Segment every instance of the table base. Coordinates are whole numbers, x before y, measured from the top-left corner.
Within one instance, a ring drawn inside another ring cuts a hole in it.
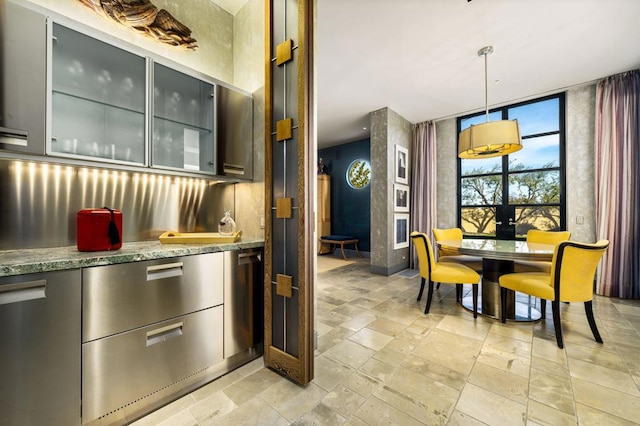
[[[501,319],[501,311],[499,277],[504,274],[514,272],[514,261],[490,259],[484,258],[483,262],[482,283],[479,289],[478,313],[496,319]],[[523,321],[536,321],[541,318],[541,314],[539,310],[532,305],[532,300],[535,305],[535,299],[527,295],[517,294],[523,297],[517,297],[515,292],[511,290],[507,290],[507,296],[506,317],[508,320]],[[473,310],[473,298],[470,294],[462,299],[462,306],[466,309]]]
[[[541,319],[541,312],[534,306],[535,300],[525,302],[525,301],[516,300],[514,304],[514,315],[506,317],[508,321],[529,322],[534,322]],[[462,307],[470,312],[473,312],[473,296],[470,294],[463,298],[461,303]],[[478,314],[496,319],[501,319],[499,314],[489,314],[485,312],[482,312],[480,304],[481,300],[479,300],[478,309]],[[469,289],[469,294],[471,290]],[[525,297],[529,296],[524,295]]]

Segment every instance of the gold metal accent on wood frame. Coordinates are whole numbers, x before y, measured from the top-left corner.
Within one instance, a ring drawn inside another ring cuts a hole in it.
[[[292,296],[293,277],[286,275],[280,274],[276,274],[276,294],[284,297],[291,298]]]
[[[276,140],[280,142],[292,138],[292,134],[293,120],[292,118],[285,118],[287,119],[280,120],[276,122]]]
[[[281,219],[288,219],[292,218],[292,198],[276,198],[276,218]]]
[[[276,47],[276,65],[279,66],[282,64],[292,60],[293,58],[292,47],[293,49],[292,39],[287,39]]]

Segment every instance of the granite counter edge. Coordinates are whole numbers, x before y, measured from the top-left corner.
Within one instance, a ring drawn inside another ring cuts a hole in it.
[[[59,271],[91,267],[159,259],[253,248],[264,247],[264,240],[252,240],[233,243],[217,244],[162,244],[156,241],[124,243],[121,250],[93,252],[79,252],[75,246],[66,247],[44,248],[17,250],[0,251],[0,277]]]

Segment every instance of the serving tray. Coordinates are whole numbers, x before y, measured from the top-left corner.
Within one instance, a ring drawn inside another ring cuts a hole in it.
[[[174,244],[217,243],[232,243],[238,241],[241,237],[242,231],[237,231],[232,235],[228,236],[213,232],[207,233],[182,233],[175,231],[167,231],[160,235],[159,238],[160,242],[164,244]]]

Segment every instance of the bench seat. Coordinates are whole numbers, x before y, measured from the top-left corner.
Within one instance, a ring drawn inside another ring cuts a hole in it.
[[[344,244],[354,244],[355,249],[359,257],[363,257],[359,252],[357,244],[359,240],[353,236],[337,235],[326,235],[320,237],[318,241],[322,244],[329,244],[330,246],[335,245],[335,246],[340,245],[341,251],[344,259],[346,260],[347,258],[344,251]]]

